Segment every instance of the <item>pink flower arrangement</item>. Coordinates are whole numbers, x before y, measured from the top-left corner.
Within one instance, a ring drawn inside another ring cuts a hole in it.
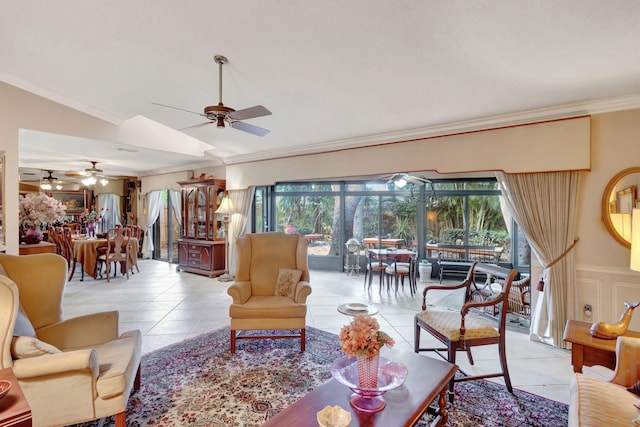
[[[366,315],[357,315],[353,322],[342,327],[339,338],[339,342],[343,351],[347,357],[362,356],[369,358],[378,354],[380,349],[385,345],[392,347],[395,343],[393,339],[386,333],[379,330],[379,324],[376,319]]]
[[[25,196],[20,196],[19,203],[19,219],[23,228],[34,226],[38,227],[61,221],[66,212],[66,206],[53,198],[43,194],[35,196],[28,194]]]

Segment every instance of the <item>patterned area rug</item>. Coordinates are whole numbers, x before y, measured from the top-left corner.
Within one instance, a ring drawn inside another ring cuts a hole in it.
[[[332,361],[341,356],[336,335],[309,327],[307,331],[307,348],[304,354],[299,352],[299,340],[292,339],[276,340],[239,340],[236,355],[232,357],[229,351],[229,328],[224,328],[144,355],[142,361],[142,387],[130,399],[127,417],[127,426],[174,426],[247,427],[259,426],[266,420],[330,378],[329,368]],[[456,384],[456,400],[450,411],[449,426],[531,426],[550,427],[567,425],[567,405],[517,390],[512,396],[504,387],[480,380]],[[418,426],[427,426],[429,419],[426,415]],[[113,417],[106,420],[105,426],[113,425]],[[82,427],[96,425],[85,422]]]

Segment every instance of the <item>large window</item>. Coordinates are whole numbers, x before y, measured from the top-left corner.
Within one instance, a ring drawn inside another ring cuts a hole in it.
[[[402,188],[383,182],[286,183],[256,191],[253,231],[278,231],[302,234],[309,242],[309,258],[311,266],[340,270],[344,268],[345,243],[355,238],[362,246],[395,246],[416,249],[420,258],[436,258],[438,244],[452,244],[468,246],[490,246],[496,248],[501,263],[512,265],[523,271],[528,271],[530,252],[526,241],[509,216],[505,217],[501,206],[500,193],[495,179],[469,179],[465,180],[439,180],[423,185],[409,184]]]

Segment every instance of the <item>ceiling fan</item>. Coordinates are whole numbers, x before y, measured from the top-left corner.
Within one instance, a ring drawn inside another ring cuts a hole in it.
[[[68,171],[64,173],[65,176],[75,178],[80,178],[84,177],[81,182],[86,186],[90,186],[98,182],[98,177],[101,185],[106,186],[109,181],[109,177],[103,174],[103,170],[96,167],[98,161],[89,161],[92,166],[81,171]]]
[[[428,179],[408,174],[409,173],[395,173],[388,177],[386,181],[387,185],[394,185],[399,188],[403,188],[409,183],[413,184],[418,185],[432,184],[432,181]]]
[[[21,173],[21,178],[23,174],[26,177],[30,175],[34,175],[34,179],[21,179],[21,183],[32,183],[36,185],[43,190],[62,189],[63,183],[65,182],[54,176],[53,177],[54,170],[41,170],[41,172],[47,172],[48,175],[46,177],[41,174],[39,178],[36,178],[34,172],[27,172]]]
[[[232,128],[240,130],[258,136],[265,136],[271,131],[242,121],[245,120],[273,114],[262,105],[258,105],[240,110],[235,110],[224,105],[222,101],[222,65],[228,63],[228,58],[221,55],[217,55],[213,58],[219,66],[219,103],[216,105],[204,107],[203,113],[199,113],[180,108],[162,104],[152,103],[156,105],[196,114],[209,120],[209,121],[195,125],[180,129],[181,131],[200,127],[215,123],[218,128],[224,128],[226,123]]]

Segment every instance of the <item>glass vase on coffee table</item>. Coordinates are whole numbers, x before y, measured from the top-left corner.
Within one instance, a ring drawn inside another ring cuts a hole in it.
[[[334,379],[347,387],[355,393],[350,396],[350,404],[356,409],[366,412],[376,412],[382,410],[386,405],[382,395],[388,391],[395,389],[403,384],[407,376],[407,370],[405,366],[382,357],[375,355],[378,359],[377,374],[377,381],[375,387],[369,387],[372,383],[361,382],[361,378],[372,375],[360,371],[359,366],[362,368],[363,363],[358,363],[358,357],[349,358],[345,356],[337,359],[332,363],[330,371]]]

